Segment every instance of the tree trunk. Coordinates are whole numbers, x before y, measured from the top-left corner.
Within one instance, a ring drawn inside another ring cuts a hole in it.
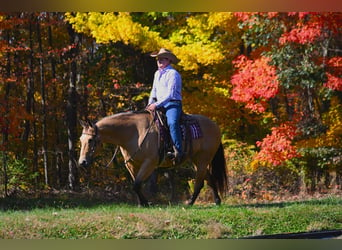
[[[57,109],[55,105],[52,106],[53,122],[54,120],[53,125],[54,126],[53,133],[54,138],[51,140],[54,141],[54,155],[55,159],[54,161],[55,167],[51,169],[55,170],[54,176],[55,184],[57,188],[61,188],[62,184],[62,153],[60,149],[59,150],[60,138],[60,133],[58,123],[59,125],[58,113]],[[51,54],[49,58],[51,69],[51,75],[52,81],[56,81],[56,62],[52,54]],[[49,47],[53,49],[53,38],[52,29],[50,25],[48,28],[48,37]],[[58,96],[57,95],[57,84],[53,84],[52,93],[52,98],[53,100],[57,100]]]
[[[41,87],[41,108],[42,124],[41,122],[42,130],[42,153],[43,157],[44,175],[45,185],[49,187],[49,181],[48,160],[48,150],[47,131],[47,127],[46,100],[46,95],[44,70],[43,51],[42,47],[41,30],[40,25],[38,20],[37,23],[37,36],[39,52],[40,53],[39,60],[40,81]]]
[[[307,176],[306,169],[304,166],[302,166],[299,174],[300,179],[300,183],[299,187],[300,191],[299,189],[301,195],[306,195],[307,193],[307,187],[306,180]]]
[[[72,28],[69,24],[68,29],[71,44],[75,45],[70,51],[71,62],[70,63],[70,75],[68,95],[66,111],[67,117],[68,146],[69,156],[69,174],[68,179],[69,183],[69,187],[71,190],[75,190],[79,188],[79,182],[77,166],[76,153],[75,149],[76,145],[77,131],[77,100],[78,98],[76,88],[78,79],[77,70],[77,63],[79,36]]]
[[[4,180],[4,196],[7,197],[8,195],[8,178],[7,167],[8,161],[7,157],[8,137],[9,124],[10,122],[8,116],[7,116],[10,110],[9,103],[10,87],[10,82],[7,80],[5,84],[5,94],[4,98],[5,112],[3,119],[4,125],[3,124],[2,135],[2,148],[3,152],[2,157],[2,161],[4,177],[3,182]],[[11,75],[11,59],[9,51],[7,54],[6,74],[6,78],[9,79]],[[9,31],[7,31],[6,36],[7,43],[9,44],[10,36]]]
[[[27,101],[29,109],[33,117],[32,124],[33,129],[32,133],[33,137],[33,163],[32,161],[33,169],[33,173],[38,173],[38,152],[37,131],[37,127],[36,123],[35,114],[36,110],[35,109],[34,88],[34,56],[33,35],[33,28],[32,26],[35,20],[34,14],[31,14],[30,26],[29,27],[30,33],[29,31],[30,39],[29,37],[30,49],[30,54],[29,61],[30,73],[28,87],[28,99]],[[35,179],[35,188],[38,188],[39,182],[39,176],[37,175]],[[30,130],[30,123],[28,120],[28,127],[27,136],[29,136]]]

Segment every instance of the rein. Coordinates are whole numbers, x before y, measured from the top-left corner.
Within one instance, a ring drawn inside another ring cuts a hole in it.
[[[114,160],[119,149],[119,146],[116,146],[114,153],[111,159],[107,164],[105,167],[106,168],[110,167],[109,166]]]

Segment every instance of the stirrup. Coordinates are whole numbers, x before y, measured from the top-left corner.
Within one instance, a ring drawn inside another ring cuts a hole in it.
[[[167,154],[167,157],[171,160],[173,160],[177,157],[176,156],[175,152],[168,151],[170,152],[167,152],[166,156]]]
[[[185,155],[186,154],[182,153],[177,152],[179,153],[173,152],[167,152],[167,154],[168,158],[174,162],[174,165],[177,165],[183,162],[185,157]]]

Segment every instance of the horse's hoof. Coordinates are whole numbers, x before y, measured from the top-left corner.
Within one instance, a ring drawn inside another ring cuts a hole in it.
[[[141,207],[149,207],[150,205],[150,203],[146,201],[142,202],[140,202],[138,206]]]
[[[193,202],[190,198],[190,200],[187,200],[185,203],[186,205],[191,206],[194,204],[194,200]]]

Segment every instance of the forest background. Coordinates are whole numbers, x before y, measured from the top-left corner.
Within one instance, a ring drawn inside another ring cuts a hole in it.
[[[110,166],[105,167],[113,155],[114,146],[104,145],[103,151],[89,171],[77,167],[79,148],[78,140],[81,130],[77,119],[96,120],[115,113],[142,109],[146,106],[156,66],[155,60],[148,55],[162,47],[170,49],[182,60],[176,67],[183,79],[184,112],[206,115],[218,123],[222,131],[229,178],[229,196],[241,199],[271,200],[303,194],[324,193],[340,193],[342,188],[342,58],[341,13],[279,12],[256,13],[224,12],[200,13],[177,12],[105,13],[18,12],[0,14],[0,196],[34,195],[64,190],[93,192],[97,190],[111,199],[128,200],[132,198],[129,177],[119,156]],[[193,176],[188,165],[173,170],[159,172],[159,189],[171,194],[169,186],[173,191],[172,199],[180,200],[191,186]]]

